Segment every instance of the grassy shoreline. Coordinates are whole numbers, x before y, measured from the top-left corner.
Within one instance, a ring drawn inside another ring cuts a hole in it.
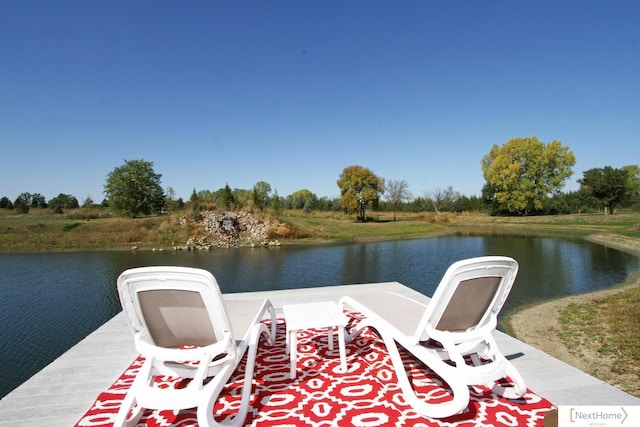
[[[358,223],[350,216],[333,212],[313,212],[306,215],[300,211],[285,211],[276,216],[261,214],[265,220],[272,224],[273,234],[270,239],[286,244],[317,244],[339,242],[359,242],[430,237],[450,232],[480,231],[511,234],[536,234],[575,233],[580,235],[608,233],[640,240],[640,213],[610,215],[592,214],[527,217],[493,217],[483,214],[471,214],[399,213],[397,222],[393,220],[393,212],[375,212],[370,215],[372,220],[366,223]],[[103,250],[125,250],[135,246],[140,249],[167,248],[184,245],[193,231],[181,222],[185,213],[143,218],[121,218],[105,216],[102,210],[88,211],[82,209],[61,215],[53,214],[50,209],[34,209],[27,215],[12,215],[10,211],[0,211],[0,252]]]

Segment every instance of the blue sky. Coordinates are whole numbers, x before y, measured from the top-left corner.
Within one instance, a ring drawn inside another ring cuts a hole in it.
[[[22,192],[40,193],[49,199],[61,193],[101,201],[107,174],[126,160],[142,159],[153,162],[155,171],[162,174],[162,188],[172,187],[178,196],[188,199],[192,190],[217,190],[227,183],[233,188],[249,189],[258,181],[267,181],[282,197],[304,188],[321,197],[338,197],[337,180],[345,166],[361,164],[385,179],[406,180],[414,196],[449,186],[466,195],[480,194],[484,181],[479,162],[494,144],[502,145],[514,137],[536,136],[545,143],[557,139],[572,150],[578,159],[566,190],[575,190],[584,170],[605,165],[616,167],[640,163],[640,4],[636,1],[232,1],[64,1],[0,0],[0,194],[13,200]]]

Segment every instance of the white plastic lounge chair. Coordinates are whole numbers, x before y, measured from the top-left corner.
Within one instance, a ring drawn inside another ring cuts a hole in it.
[[[244,422],[248,410],[258,342],[264,333],[272,344],[275,337],[275,312],[269,300],[247,301],[224,301],[214,275],[204,270],[192,268],[163,266],[131,269],[122,273],[117,281],[119,296],[130,327],[134,334],[136,348],[145,360],[122,404],[114,422],[115,426],[135,426],[145,408],[176,410],[197,407],[198,424],[202,426],[239,425]],[[218,424],[213,417],[213,405],[248,348],[248,353],[240,408],[232,419]],[[167,375],[192,379],[185,388],[180,389],[152,387],[154,375]],[[268,313],[271,317],[271,330],[261,321]]]
[[[444,418],[464,411],[469,401],[469,385],[485,384],[496,393],[512,399],[521,397],[527,391],[523,379],[513,366],[498,349],[492,334],[497,324],[497,316],[505,301],[517,275],[518,263],[509,257],[489,256],[459,261],[451,265],[446,272],[428,305],[423,304],[391,292],[374,293],[355,297],[343,297],[340,301],[341,307],[349,306],[366,316],[349,335],[350,340],[367,327],[372,327],[380,334],[388,350],[405,399],[418,413],[435,418]],[[449,386],[453,395],[451,400],[443,403],[429,403],[417,396],[409,380],[397,348],[396,342],[440,376]],[[506,387],[497,383],[507,377],[511,380],[512,386]]]

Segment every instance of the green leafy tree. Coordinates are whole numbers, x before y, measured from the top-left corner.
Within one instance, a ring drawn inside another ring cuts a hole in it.
[[[172,187],[167,187],[166,191],[165,192],[165,201],[164,208],[166,212],[173,212],[177,207],[176,193]]]
[[[346,213],[356,214],[359,220],[363,222],[367,219],[365,213],[367,207],[378,200],[380,196],[384,193],[384,179],[377,177],[370,169],[357,165],[345,167],[337,182],[341,193],[341,204]]]
[[[413,196],[410,192],[408,183],[404,180],[396,180],[390,179],[386,184],[386,198],[385,196],[387,202],[392,204],[393,208],[394,218],[394,222],[396,219],[396,213],[400,205],[405,201],[409,200]]]
[[[71,195],[65,194],[60,193],[59,195],[53,198],[49,202],[49,207],[56,213],[63,213],[63,209],[75,209],[79,207],[78,199]]]
[[[544,200],[550,195],[558,193],[566,181],[573,173],[572,168],[575,164],[575,156],[568,148],[555,140],[546,144],[540,141],[536,137],[513,138],[502,146],[494,145],[489,153],[485,155],[482,161],[482,170],[486,183],[483,189],[483,197],[499,211],[525,215],[542,209]]]
[[[13,204],[9,198],[5,196],[4,195],[1,199],[0,197],[0,208],[5,209],[12,209],[14,208]]]
[[[20,193],[14,202],[14,206],[16,202],[20,201],[25,204],[29,206],[31,205],[32,195],[31,193],[27,192],[22,192],[24,193]]]
[[[82,203],[82,208],[89,209],[93,207],[94,206],[94,202],[92,198],[89,196],[87,196]]]
[[[31,195],[31,198],[30,207],[35,208],[47,208],[48,206],[47,202],[45,197],[39,193],[35,193]]]
[[[203,203],[215,203],[216,201],[216,193],[211,191],[212,190],[201,190],[197,192],[196,196],[198,200],[199,201]],[[192,197],[194,197],[193,195],[192,193]]]
[[[413,212],[417,212],[434,211],[435,209],[432,202],[430,198],[426,195],[423,197],[419,196],[413,199],[408,205],[408,209]]]
[[[272,208],[275,215],[279,215],[281,208],[281,202],[279,194],[278,196],[277,188],[276,190],[275,188],[273,197],[271,199],[271,208]]]
[[[623,169],[616,169],[606,165],[604,168],[594,168],[583,172],[583,178],[577,181],[581,184],[581,188],[588,190],[593,196],[601,202],[604,207],[606,213],[614,214],[614,210],[619,204],[623,203],[628,195],[628,171]]]
[[[622,168],[623,170],[627,171],[628,176],[627,181],[627,193],[626,200],[632,204],[640,204],[640,166],[636,165],[629,165]]]
[[[164,194],[161,185],[161,175],[156,173],[153,169],[153,162],[139,160],[125,161],[124,165],[116,168],[108,174],[104,190],[106,196],[109,200],[110,207],[120,215],[132,217],[160,213],[164,204]]]
[[[14,208],[17,214],[28,214],[30,209],[29,208],[29,204],[25,203],[23,199],[17,198],[14,202]]]
[[[195,187],[192,192],[190,197],[190,201],[191,213],[194,214],[199,214],[200,210],[200,193],[196,191]]]
[[[314,193],[307,189],[302,189],[293,193],[287,197],[289,204],[292,209],[304,209],[307,211],[312,209],[315,205],[317,201],[317,197]]]
[[[60,193],[59,195],[49,201],[49,207],[53,208],[58,205],[63,208],[68,209],[75,209],[79,207],[79,203],[76,197],[72,196],[72,195]]]
[[[14,202],[14,208],[18,214],[25,214],[29,213],[31,202],[32,197],[31,193],[27,192],[22,192],[24,193],[20,193]]]
[[[269,201],[271,191],[272,191],[270,184],[263,181],[259,181],[253,186],[251,195],[253,203],[257,207],[262,211],[267,205]]]
[[[230,210],[231,206],[232,205],[236,202],[235,197],[230,187],[227,182],[224,188],[222,188],[219,192],[222,203],[226,208],[228,210]]]

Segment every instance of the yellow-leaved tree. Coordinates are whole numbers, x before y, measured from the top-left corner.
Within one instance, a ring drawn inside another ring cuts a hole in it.
[[[367,206],[378,199],[384,192],[384,179],[377,177],[370,169],[357,165],[345,167],[337,182],[341,193],[341,203],[342,207],[346,213],[355,213],[360,221],[364,222],[366,219],[365,211]]]
[[[486,181],[483,191],[483,197],[492,203],[496,212],[527,215],[541,209],[545,198],[552,194],[559,192],[565,182],[573,173],[572,169],[576,161],[573,152],[556,140],[546,144],[534,137],[514,138],[501,146],[494,145],[489,153],[485,155],[482,161],[483,175]]]

